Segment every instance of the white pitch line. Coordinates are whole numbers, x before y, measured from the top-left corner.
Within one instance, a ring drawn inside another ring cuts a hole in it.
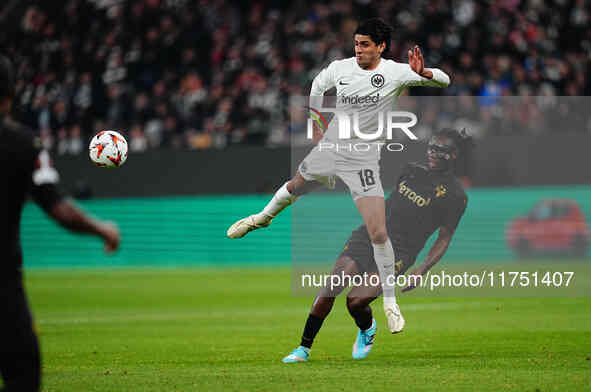
[[[159,312],[139,313],[133,312],[108,315],[79,315],[75,316],[71,313],[61,312],[57,314],[45,315],[36,318],[36,322],[40,325],[94,324],[113,323],[122,323],[142,321],[173,321],[219,319],[229,317],[230,315],[234,318],[243,316],[248,317],[259,317],[295,314],[304,314],[309,311],[309,307],[302,307],[294,308],[249,309],[242,308],[236,309],[228,309],[221,311],[213,311],[206,309],[199,311],[175,312]],[[406,305],[400,303],[401,311],[408,312],[431,310],[443,310],[484,307],[496,307],[495,303],[465,302],[441,302],[439,303],[411,304]]]

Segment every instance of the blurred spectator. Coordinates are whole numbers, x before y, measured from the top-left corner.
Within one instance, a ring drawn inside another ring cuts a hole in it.
[[[41,128],[40,133],[41,144],[44,149],[48,150],[52,150],[54,145],[54,139],[51,130],[48,128]]]
[[[148,142],[146,138],[140,125],[138,124],[134,124],[131,129],[130,134],[129,147],[131,152],[141,152],[145,151],[148,147]]]
[[[190,149],[199,150],[211,148],[213,144],[213,140],[210,134],[204,133],[199,133],[193,129],[189,129],[186,134],[187,139],[187,143]]]
[[[68,154],[69,150],[69,141],[66,129],[62,128],[58,130],[57,135],[57,146],[56,151],[58,155],[64,155]]]
[[[107,97],[108,107],[106,111],[105,119],[108,127],[112,129],[117,129],[127,124],[128,107],[120,85],[119,83],[112,83],[107,88]]]
[[[70,132],[69,149],[69,153],[74,155],[79,154],[85,149],[85,144],[82,137],[81,132],[81,128],[79,124],[75,124],[71,127]]]

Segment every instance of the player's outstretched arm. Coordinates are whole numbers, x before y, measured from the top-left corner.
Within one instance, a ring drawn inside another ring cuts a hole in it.
[[[68,200],[62,199],[53,205],[47,212],[51,218],[52,218],[62,226],[70,231],[82,234],[88,234],[97,236],[103,239],[106,252],[112,252],[118,249],[120,241],[120,234],[116,225],[112,223],[102,221],[92,218]]]
[[[409,66],[416,76],[417,77],[412,77],[408,84],[409,86],[418,85],[443,88],[449,86],[450,82],[449,76],[441,70],[436,68],[425,68],[424,59],[421,51],[419,47],[415,45],[416,46],[408,51],[409,62]]]
[[[118,249],[120,239],[119,231],[115,225],[111,223],[98,220],[91,217],[82,210],[74,205],[74,203],[63,197],[62,193],[58,190],[59,175],[56,169],[54,168],[49,155],[46,151],[41,151],[37,154],[35,168],[31,177],[31,194],[34,201],[53,219],[65,228],[73,232],[98,236],[105,242],[105,252],[112,252]]]
[[[439,231],[438,237],[430,249],[426,259],[422,264],[409,273],[409,275],[422,276],[434,266],[443,256],[447,250],[452,239],[454,232],[455,231],[445,226],[442,226]],[[402,289],[402,293],[413,289],[417,286],[409,283],[406,287]],[[409,279],[409,282],[417,282],[417,279]]]

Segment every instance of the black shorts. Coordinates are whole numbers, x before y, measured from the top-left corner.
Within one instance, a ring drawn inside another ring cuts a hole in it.
[[[360,273],[366,272],[371,273],[378,272],[374,257],[373,247],[364,227],[354,231],[347,241],[341,255],[351,257],[356,264]],[[403,274],[415,263],[416,255],[410,255],[394,247],[396,275]]]
[[[22,391],[39,391],[41,372],[39,347],[23,286],[21,279],[9,280],[1,279],[0,284],[0,374],[4,383],[3,392]]]

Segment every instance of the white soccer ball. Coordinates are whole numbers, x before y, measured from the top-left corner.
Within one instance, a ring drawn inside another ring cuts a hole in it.
[[[110,130],[100,132],[94,136],[90,143],[89,150],[89,154],[90,158],[97,166],[105,168],[115,168],[121,166],[126,161],[128,153],[128,143],[120,133]]]

